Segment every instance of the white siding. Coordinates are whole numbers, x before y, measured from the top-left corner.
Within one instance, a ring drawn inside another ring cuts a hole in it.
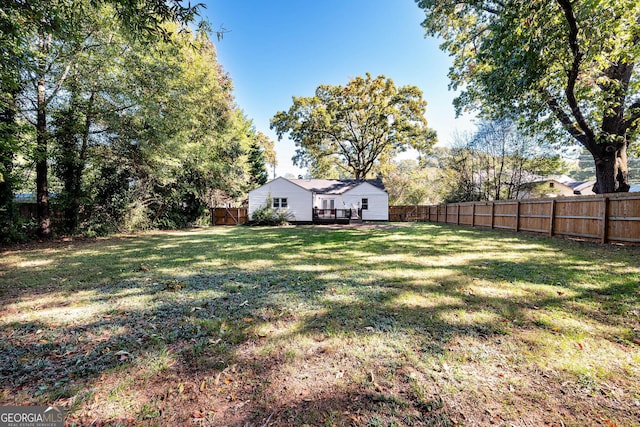
[[[349,209],[352,205],[358,208],[361,208],[363,198],[368,199],[368,209],[362,211],[362,219],[376,221],[388,221],[388,213],[389,209],[388,202],[388,193],[368,183],[364,182],[356,187],[342,194],[342,200]]]
[[[248,214],[250,219],[255,210],[265,205],[267,198],[287,198],[288,209],[294,217],[293,221],[302,222],[312,222],[312,193],[309,191],[291,182],[284,178],[279,177],[249,192],[249,203]]]

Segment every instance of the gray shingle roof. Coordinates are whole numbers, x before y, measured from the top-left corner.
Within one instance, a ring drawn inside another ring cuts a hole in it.
[[[366,182],[383,191],[386,191],[384,185],[381,180],[357,180],[353,179],[349,180],[338,180],[316,179],[290,179],[291,182],[301,187],[318,194],[341,194],[356,187],[361,184]]]

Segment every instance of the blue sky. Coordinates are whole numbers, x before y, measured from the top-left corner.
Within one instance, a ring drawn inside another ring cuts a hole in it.
[[[320,1],[298,0],[205,0],[206,9],[202,13],[215,30],[222,26],[228,30],[222,41],[216,43],[219,61],[232,78],[237,103],[253,122],[256,129],[265,133],[275,141],[278,160],[277,175],[305,173],[292,165],[291,158],[295,151],[295,144],[286,138],[278,142],[274,132],[269,129],[269,120],[277,111],[288,110],[292,103],[291,96],[312,96],[317,86],[321,84],[345,85],[352,77],[364,75],[367,71],[374,76],[382,74],[393,79],[397,85],[417,85],[428,103],[426,116],[430,127],[437,131],[440,144],[447,145],[451,143],[456,133],[474,129],[473,120],[467,115],[456,119],[452,103],[455,94],[448,90],[449,81],[447,75],[451,62],[450,58],[438,48],[439,41],[424,36],[420,23],[423,19],[423,13],[412,0],[324,0]]]

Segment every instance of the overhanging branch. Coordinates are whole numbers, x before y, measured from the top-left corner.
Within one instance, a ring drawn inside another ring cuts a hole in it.
[[[578,41],[578,27],[577,20],[573,11],[571,0],[557,0],[563,11],[569,28],[569,43],[573,57],[572,65],[567,74],[567,86],[565,90],[565,94],[572,114],[576,121],[577,125],[588,139],[592,140],[595,139],[595,135],[585,118],[578,104],[575,92],[575,88],[579,73],[583,57]]]
[[[586,134],[582,131],[580,129],[566,112],[562,108],[558,103],[556,99],[547,92],[545,91],[546,102],[549,107],[555,115],[560,121],[563,127],[579,142],[584,146],[586,146],[587,140]]]

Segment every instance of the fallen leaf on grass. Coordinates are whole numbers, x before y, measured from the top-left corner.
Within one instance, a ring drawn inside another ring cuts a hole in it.
[[[201,382],[200,387],[200,391],[203,392],[206,388],[206,381],[204,378]]]
[[[614,422],[614,421],[600,417],[600,418],[597,419],[604,424],[610,427],[617,427],[617,423]]]
[[[584,348],[582,344],[583,343],[578,342],[577,345],[581,351],[582,350],[584,349]]]

